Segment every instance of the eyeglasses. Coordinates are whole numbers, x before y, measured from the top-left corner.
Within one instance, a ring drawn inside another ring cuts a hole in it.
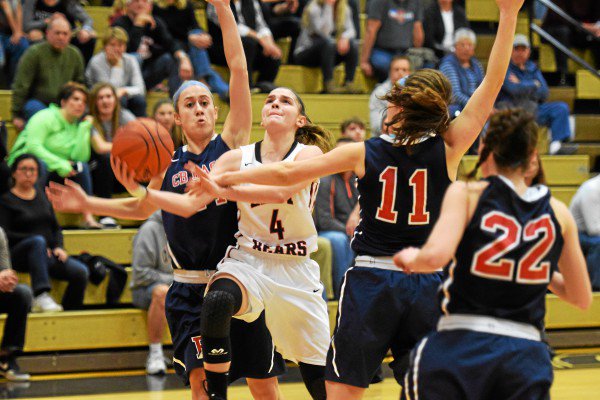
[[[17,168],[17,172],[18,171],[22,172],[26,174],[32,173],[30,174],[36,173],[38,172],[38,168],[32,167],[21,167]]]

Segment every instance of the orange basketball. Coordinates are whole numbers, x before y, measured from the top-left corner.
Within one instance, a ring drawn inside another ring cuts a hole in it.
[[[113,157],[117,157],[126,163],[129,170],[135,171],[135,179],[140,182],[147,182],[154,176],[162,172],[169,166],[174,147],[172,139],[169,133],[161,124],[154,120],[149,118],[139,118],[119,128],[116,133],[113,140],[112,153]]]

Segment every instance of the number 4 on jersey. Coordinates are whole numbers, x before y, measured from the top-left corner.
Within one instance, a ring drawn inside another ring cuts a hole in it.
[[[408,217],[408,225],[424,225],[429,224],[430,218],[430,213],[426,211],[428,178],[427,169],[416,169],[409,179],[409,185],[413,188],[412,210]],[[379,181],[383,183],[381,198],[381,203],[377,210],[376,218],[385,222],[392,223],[396,223],[398,212],[394,209],[396,197],[396,192],[398,168],[389,166],[379,175]]]

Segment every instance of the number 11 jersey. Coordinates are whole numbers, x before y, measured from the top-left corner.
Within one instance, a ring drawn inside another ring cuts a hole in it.
[[[358,255],[379,256],[391,256],[401,249],[411,246],[423,246],[439,215],[444,194],[451,182],[447,170],[444,140],[439,136],[430,136],[412,146],[394,145],[392,136],[385,134],[365,142],[365,175],[358,180],[360,212],[360,221],[355,231],[351,247]]]
[[[312,252],[317,251],[317,234],[312,215],[312,211],[318,187],[318,181],[312,183],[283,203],[277,204],[266,204],[238,202],[238,225],[239,231],[236,235],[239,246],[244,249],[263,253],[307,258]],[[241,147],[242,157],[240,169],[247,169],[262,165],[261,154],[261,141],[253,144]],[[282,161],[293,161],[301,150],[307,146],[295,141]]]

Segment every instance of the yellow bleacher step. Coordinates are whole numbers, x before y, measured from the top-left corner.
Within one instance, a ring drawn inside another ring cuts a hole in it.
[[[571,201],[577,190],[579,186],[554,186],[550,188],[553,196],[568,206],[570,205]]]
[[[547,181],[550,186],[572,186],[579,185],[589,178],[589,157],[585,155],[563,156],[554,156],[546,155],[541,157],[542,163]],[[459,171],[461,177],[472,170],[477,160],[477,156],[465,156],[462,161]]]
[[[592,73],[586,70],[578,70],[576,76],[577,99],[600,99],[600,78],[595,77]]]
[[[571,87],[550,87],[549,92],[548,101],[562,101],[566,102],[570,110],[573,110],[576,94],[575,88]]]
[[[600,327],[600,293],[594,293],[591,307],[587,310],[583,311],[563,301],[553,294],[546,295],[546,307],[547,311],[545,320],[547,329],[589,328],[596,327]]]
[[[543,42],[538,49],[540,49],[539,58],[539,66],[542,72],[555,72],[557,71],[555,55],[554,54],[554,50],[552,46]],[[569,49],[582,58],[590,64],[593,65],[593,56],[591,50],[586,50],[574,48]],[[579,64],[568,58],[568,70],[570,73],[574,73],[582,68]]]
[[[84,350],[111,348],[140,347],[148,345],[148,339],[146,331],[146,312],[134,309],[117,309],[113,310],[84,311],[40,314],[29,314],[25,345],[25,352]],[[594,293],[594,300],[590,309],[585,311],[581,311],[552,295],[546,295],[547,314],[545,319],[547,329],[564,329],[595,328],[600,327],[600,293]],[[337,310],[337,302],[329,302],[328,306],[331,330],[334,327]],[[3,329],[6,317],[0,316],[0,329]],[[171,342],[167,332],[163,341],[166,345]]]
[[[576,121],[575,126],[576,133],[575,136],[575,140],[579,142],[600,142],[600,115],[576,115],[575,118]]]
[[[132,256],[132,244],[133,238],[137,232],[137,229],[117,229],[113,230],[63,230],[65,250],[70,254],[75,255],[85,252],[95,255],[100,255],[110,259],[121,264],[130,265]]]

